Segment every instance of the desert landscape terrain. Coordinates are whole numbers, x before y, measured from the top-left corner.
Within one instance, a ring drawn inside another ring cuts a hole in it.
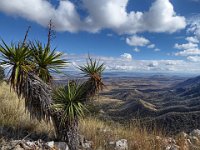
[[[200,128],[200,94],[199,90],[200,76],[191,78],[175,76],[153,75],[152,76],[140,77],[107,77],[104,79],[106,84],[106,88],[95,101],[94,103],[96,111],[98,111],[100,116],[105,119],[109,119],[123,123],[131,122],[137,119],[141,120],[142,123],[150,128],[155,126],[166,131],[170,134],[175,134],[184,131],[189,132],[196,128]]]

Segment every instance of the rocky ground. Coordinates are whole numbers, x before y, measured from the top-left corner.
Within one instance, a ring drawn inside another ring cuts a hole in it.
[[[192,131],[192,132],[188,134],[184,132],[179,133],[176,137],[172,138],[173,137],[162,138],[158,136],[156,136],[155,150],[160,149],[161,146],[163,150],[200,150],[200,130],[197,129]],[[24,140],[14,140],[6,141],[2,140],[1,143],[1,147],[0,145],[1,150],[51,150],[70,150],[65,142],[59,142],[51,141],[47,142],[40,140],[34,141],[28,140],[22,139]],[[121,140],[113,141],[109,141],[105,147],[100,147],[96,150],[128,150],[129,145],[129,141],[125,139],[119,139]],[[92,141],[88,141],[82,136],[80,136],[80,150],[93,150],[93,143]],[[107,129],[102,129],[102,132],[109,132],[109,130]],[[139,141],[134,141],[135,146],[136,148]]]

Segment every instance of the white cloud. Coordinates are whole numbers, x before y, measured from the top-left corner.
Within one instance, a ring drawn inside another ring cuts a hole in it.
[[[192,61],[196,61],[197,57],[199,57],[195,55],[200,55],[200,49],[199,45],[200,37],[200,16],[196,15],[198,16],[194,16],[188,19],[187,24],[188,22],[187,30],[187,34],[191,35],[187,37],[184,39],[188,42],[183,44],[177,44],[177,42],[174,46],[174,48],[182,50],[180,51],[175,53],[176,56],[183,56],[187,57],[188,60]]]
[[[49,22],[51,19],[55,26],[56,30],[60,31],[64,31],[75,32],[77,31],[79,26],[80,26],[80,19],[78,14],[73,3],[67,0],[68,1],[61,1],[59,2],[59,6],[56,8],[52,5],[46,0],[21,0],[13,1],[12,3],[6,0],[1,0],[0,3],[0,11],[2,11],[8,14],[16,16],[20,16],[29,20],[34,21],[43,26],[47,26]]]
[[[121,71],[140,72],[155,72],[184,73],[200,73],[200,62],[189,61],[183,60],[142,60],[130,59],[131,55],[127,54],[126,55],[126,56],[111,57],[101,56],[90,56],[93,58],[97,58],[95,59],[99,60],[104,63],[106,67],[106,71]],[[87,55],[82,55],[68,54],[67,56],[68,60],[73,64],[68,66],[70,67],[66,67],[67,70],[71,70],[78,69],[74,66],[77,66],[85,64],[86,62]],[[128,60],[125,58],[129,58]]]
[[[187,59],[194,62],[200,62],[200,56],[188,56]]]
[[[144,18],[146,27],[149,31],[158,32],[172,32],[170,33],[177,31],[177,30],[185,28],[186,24],[185,22],[185,18],[180,16],[177,16],[175,12],[174,11],[173,5],[171,4],[169,0],[156,0],[152,5],[149,11],[149,12],[144,13]]]
[[[157,52],[161,50],[159,48],[155,48],[154,51]]]
[[[167,32],[172,33],[177,31],[178,30],[185,28],[186,25],[185,18],[181,16],[177,16],[175,12],[174,11],[173,5],[171,4],[169,0],[156,0],[152,5],[149,10],[150,11],[144,12],[136,12],[132,11],[128,14],[127,15],[128,21],[119,28],[118,28],[115,30],[121,33],[127,33],[132,34],[140,32],[148,31],[149,32]]]
[[[132,60],[132,55],[128,53],[125,53],[121,55],[121,58],[125,60],[130,61]]]
[[[200,49],[189,49],[185,50],[175,53],[175,56],[185,56],[196,55],[200,55]]]
[[[165,60],[165,65],[171,66],[180,64],[184,61],[180,60]]]
[[[64,31],[75,32],[82,31],[97,32],[103,29],[110,29],[117,32],[121,34],[125,33],[130,34],[148,31],[149,32],[167,32],[171,33],[181,29],[185,28],[186,25],[185,18],[176,14],[174,10],[173,6],[169,0],[156,0],[152,4],[148,11],[144,12],[132,11],[128,12],[127,9],[126,10],[129,0],[100,0],[96,1],[92,0],[81,0],[81,4],[79,4],[84,6],[78,6],[68,0],[60,0],[57,8],[47,0],[19,0],[10,2],[9,0],[0,0],[0,11],[15,16],[19,16],[38,23],[43,26],[47,26],[50,19],[52,19],[57,31]],[[83,16],[77,11],[77,7],[78,7],[84,11],[89,15]]]
[[[190,43],[199,43],[199,39],[198,41],[197,37],[186,37],[186,40]]]
[[[182,44],[177,44],[177,42],[174,46],[174,48],[179,49],[185,49],[183,50],[191,49],[196,49],[198,46],[199,45],[194,43],[188,42],[190,43]]]
[[[158,62],[157,61],[153,61],[149,63],[148,66],[149,67],[157,67],[158,66]]]
[[[138,52],[140,52],[140,48],[139,50],[136,46],[136,49],[135,47],[133,51]]]
[[[198,40],[200,40],[200,15],[196,15],[192,17],[187,20],[189,26],[187,30],[188,34],[189,33],[195,34],[194,35]]]
[[[92,26],[98,29],[105,28],[117,28],[119,27],[126,22],[127,18],[127,12],[125,11],[128,0],[100,0],[96,1],[92,0],[83,0],[83,3],[85,7],[89,13],[89,15],[86,19],[86,22]]]
[[[126,38],[126,43],[131,46],[145,46],[151,42],[147,39],[146,38],[135,35],[132,36],[128,38]]]
[[[155,44],[151,44],[146,47],[148,48],[155,48]]]

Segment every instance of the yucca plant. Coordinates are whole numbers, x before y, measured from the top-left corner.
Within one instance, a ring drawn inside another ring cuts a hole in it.
[[[19,97],[23,97],[25,99],[25,103],[26,109],[30,112],[30,116],[39,120],[45,120],[50,121],[50,117],[53,121],[54,125],[59,141],[60,140],[66,141],[69,146],[71,150],[78,150],[78,135],[77,131],[78,127],[78,120],[83,114],[85,108],[84,106],[84,102],[92,97],[101,90],[102,90],[104,85],[102,81],[102,73],[104,70],[104,64],[99,64],[99,62],[90,58],[85,66],[80,67],[80,70],[84,73],[88,80],[82,84],[78,84],[75,82],[71,82],[65,87],[57,89],[53,94],[53,98],[51,92],[51,87],[47,83],[51,83],[52,77],[52,71],[58,72],[58,69],[61,69],[66,63],[65,59],[61,59],[62,54],[50,49],[51,29],[51,24],[50,26],[48,36],[48,41],[46,46],[41,44],[40,42],[36,42],[31,44],[27,44],[26,41],[29,29],[27,31],[23,43],[7,45],[3,40],[0,46],[0,53],[2,54],[0,62],[0,65],[7,65],[10,67],[9,80],[12,88],[15,90]]]
[[[26,77],[28,73],[29,72],[33,71],[34,67],[34,66],[29,59],[31,55],[31,52],[28,46],[27,45],[19,44],[21,43],[15,44],[11,43],[11,45],[7,45],[2,39],[2,44],[0,45],[1,59],[1,65],[5,65],[10,66],[10,70],[9,71],[10,75],[9,80],[13,89],[17,92],[20,97],[22,92],[21,88],[23,85],[23,81]]]
[[[51,103],[51,101],[50,88],[35,75],[35,70],[36,66],[34,62],[32,61],[32,57],[33,53],[30,49],[28,44],[22,43],[7,45],[3,40],[1,46],[0,44],[1,59],[0,64],[9,66],[10,70],[9,71],[9,82],[19,97],[23,97],[25,100],[25,104],[26,108],[30,113],[30,117],[32,118],[36,118],[40,120],[44,119],[49,121],[50,119],[50,112],[49,107]],[[27,35],[28,34],[26,34],[25,39]]]
[[[28,34],[30,27],[29,27],[25,34],[24,39],[22,43],[20,42],[16,44],[7,45],[3,40],[0,46],[0,50],[1,56],[0,65],[6,65],[10,67],[9,80],[11,86],[16,92],[19,97],[23,97],[25,100],[25,104],[26,108],[30,113],[30,118],[37,118],[39,121],[42,120],[50,121],[51,113],[50,105],[52,104],[51,91],[51,87],[47,85],[52,77],[50,73],[51,69],[57,69],[64,64],[64,60],[60,58],[62,54],[60,53],[56,53],[54,49],[53,51],[50,50],[51,28],[49,28],[48,41],[48,45],[43,48],[41,43],[38,43],[36,46],[30,43],[32,42],[26,43]]]
[[[54,105],[53,103],[52,108],[58,113],[56,114],[60,114],[60,118],[56,118],[59,123],[57,123],[57,130],[58,130],[62,140],[66,141],[69,145],[69,149],[74,150],[78,150],[79,143],[78,140],[78,122],[79,118],[83,116],[85,108],[83,104],[84,100],[84,95],[85,89],[83,85],[84,84],[78,84],[75,82],[69,82],[67,86],[56,89],[53,93],[53,99]]]
[[[33,53],[33,61],[34,61],[36,65],[36,70],[35,68],[36,73],[44,82],[49,83],[52,81],[52,77],[51,73],[54,72],[59,72],[59,69],[62,69],[66,64],[66,60],[65,60],[61,58],[63,54],[64,53],[59,52],[58,54],[55,49],[53,50],[52,51],[48,45],[46,46],[44,45],[40,42],[36,42],[31,44],[31,49]]]
[[[87,89],[86,92],[87,97],[92,97],[97,93],[103,89],[104,85],[104,84],[102,80],[102,74],[105,69],[105,67],[103,63],[100,64],[100,62],[96,60],[93,60],[89,55],[86,65],[82,66],[79,67],[79,69],[83,72],[84,76],[88,78],[87,82],[85,82],[85,88]]]

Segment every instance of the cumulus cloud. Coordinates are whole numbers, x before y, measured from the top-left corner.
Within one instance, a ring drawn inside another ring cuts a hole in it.
[[[126,19],[122,19],[122,20],[126,20],[125,22],[117,27],[112,28],[117,32],[123,34],[123,33],[132,34],[148,31],[149,32],[167,32],[172,33],[177,31],[178,30],[185,28],[186,24],[185,18],[181,16],[176,15],[176,13],[174,10],[173,6],[169,0],[155,0],[152,4],[148,11],[144,12],[132,11],[128,13],[127,12],[124,6],[125,4],[127,7],[128,1],[126,0],[121,0],[119,1],[123,2],[123,6],[120,8],[124,8],[121,11],[126,13]],[[118,19],[125,18],[123,12],[123,15],[119,16]],[[115,0],[106,0],[109,1],[114,1],[115,3]],[[100,14],[104,13],[105,12],[101,11]],[[104,0],[99,0],[102,1],[106,1]],[[94,0],[89,0],[92,1]]]
[[[142,72],[155,72],[184,73],[189,73],[187,72],[194,73],[200,73],[200,61],[174,60],[144,60],[128,59],[128,62],[126,58],[131,56],[126,54],[126,56],[111,57],[101,56],[96,56],[92,55],[91,57],[99,60],[104,63],[106,67],[106,71],[117,71]],[[77,68],[74,66],[86,64],[87,55],[83,55],[67,54],[67,58],[71,64],[66,67],[66,70],[73,70]],[[188,60],[190,59],[192,58],[188,58]]]
[[[81,6],[77,6],[77,5],[71,1],[67,0],[60,0],[57,8],[47,0],[19,0],[11,2],[7,0],[0,0],[0,11],[1,11],[10,15],[19,16],[38,23],[43,26],[47,26],[50,19],[52,19],[55,26],[56,30],[60,31],[64,31],[75,32],[82,31],[97,32],[103,29],[110,29],[120,34],[125,34],[123,33],[132,34],[148,31],[149,32],[167,32],[171,33],[181,29],[185,28],[186,25],[185,18],[176,14],[173,7],[172,3],[168,0],[155,0],[152,4],[148,11],[144,12],[137,12],[133,10],[129,12],[127,10],[128,0],[100,0],[96,1],[92,0],[81,0]],[[86,12],[87,16],[81,16],[83,15],[77,12],[77,7],[82,11]]]
[[[186,37],[186,40],[190,43],[199,43],[199,39],[198,41],[197,37]]]
[[[86,19],[86,22],[92,26],[100,29],[101,28],[117,28],[119,27],[126,22],[127,16],[127,12],[125,11],[128,0],[100,0],[96,1],[92,0],[83,0],[83,2],[84,6],[89,13],[89,15]]]
[[[133,51],[138,52],[140,52],[140,48],[139,50],[136,46],[136,49],[135,47]]]
[[[161,50],[159,48],[155,48],[154,51],[157,52]]]
[[[176,43],[174,46],[174,48],[179,49],[196,49],[198,46],[198,44],[189,42],[189,43],[184,44],[180,44]]]
[[[1,0],[0,3],[0,11],[2,11],[8,14],[16,16],[20,16],[29,20],[34,21],[43,26],[47,26],[50,20],[52,20],[57,31],[64,31],[75,32],[77,31],[79,26],[80,26],[80,20],[79,15],[77,12],[73,3],[67,0],[68,1],[59,1],[59,4],[57,8],[56,8],[46,0],[23,0],[13,1],[11,4],[9,1],[5,0]]]
[[[200,56],[188,56],[187,59],[194,62],[200,62]]]
[[[195,37],[199,40],[200,40],[200,15],[196,15],[188,19],[188,22],[187,20],[189,27],[187,28],[187,32],[190,33],[194,34]]]
[[[155,44],[151,44],[146,47],[148,48],[155,48]]]
[[[125,53],[121,55],[121,58],[125,60],[130,61],[132,60],[132,55],[128,53]]]
[[[126,39],[126,43],[131,46],[145,46],[151,42],[147,39],[143,37],[135,35],[132,36],[127,38]]]
[[[189,49],[185,50],[175,53],[175,56],[185,56],[196,55],[200,55],[200,49]]]
[[[151,67],[155,67],[158,66],[158,62],[157,61],[154,61],[150,62],[147,66]]]
[[[183,61],[181,60],[165,60],[164,63],[165,61],[165,65],[170,66],[178,65],[183,63]]]
[[[198,16],[193,16],[193,17],[188,19],[188,22],[187,33],[191,35],[187,37],[184,39],[188,42],[187,43],[181,44],[176,43],[174,46],[174,48],[181,50],[181,51],[175,53],[176,56],[183,56],[187,57],[188,60],[192,61],[196,61],[198,57],[198,56],[195,55],[200,55],[200,49],[199,45],[200,37],[200,16],[196,15]]]
[[[146,27],[149,31],[158,32],[166,32],[166,31],[171,33],[177,31],[177,30],[185,28],[186,24],[185,22],[185,18],[180,16],[177,16],[172,5],[169,0],[156,0],[152,5],[148,12],[144,13],[144,18],[142,18],[146,21],[144,22]]]

